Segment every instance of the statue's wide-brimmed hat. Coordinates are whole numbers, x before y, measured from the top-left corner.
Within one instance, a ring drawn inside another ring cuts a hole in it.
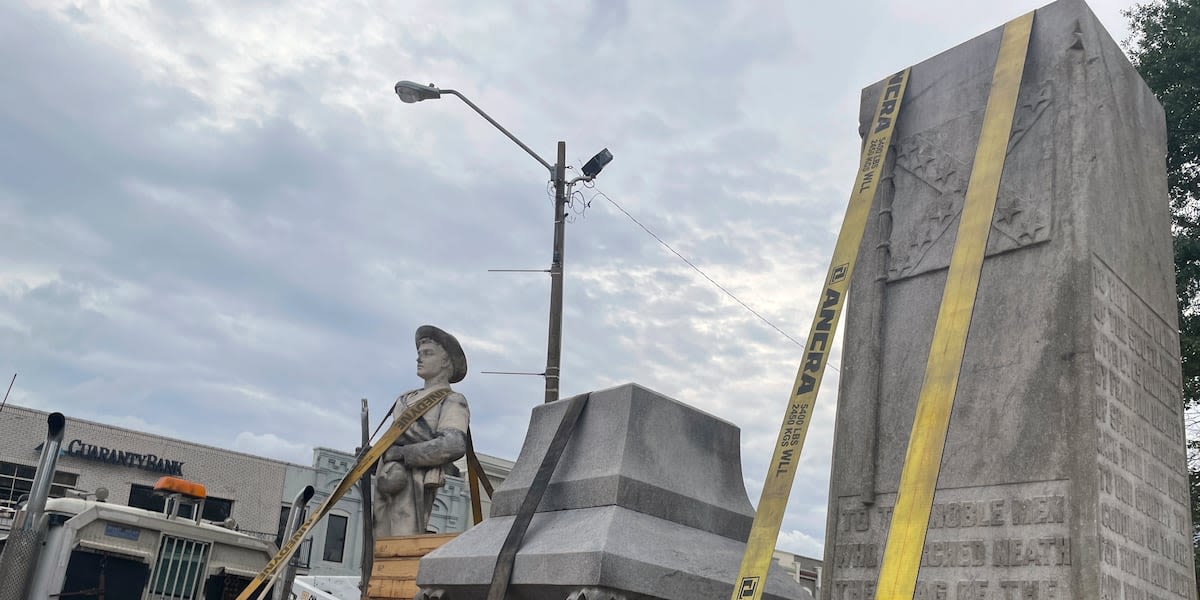
[[[435,326],[429,325],[423,325],[416,330],[415,341],[419,344],[420,339],[429,338],[439,344],[448,353],[452,366],[452,373],[449,379],[449,383],[457,383],[464,379],[468,369],[465,354],[459,342],[454,336]]]

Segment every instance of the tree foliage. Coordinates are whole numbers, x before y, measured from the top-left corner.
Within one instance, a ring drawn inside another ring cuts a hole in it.
[[[1175,251],[1177,292],[1181,319],[1181,352],[1184,370],[1184,399],[1186,407],[1200,402],[1200,285],[1200,0],[1158,0],[1136,6],[1125,13],[1131,24],[1131,37],[1126,43],[1131,59],[1143,78],[1162,104],[1166,114],[1168,184],[1175,225]]]
[[[1167,131],[1167,175],[1173,217],[1177,296],[1180,313],[1180,336],[1184,409],[1200,405],[1200,0],[1157,0],[1135,6],[1124,14],[1130,19],[1131,37],[1126,43],[1127,50],[1138,71],[1164,107]],[[1200,576],[1200,487],[1200,444],[1194,439],[1189,444],[1189,463],[1192,504],[1193,537],[1198,580]]]
[[[1136,6],[1125,13],[1131,20],[1131,36],[1127,43],[1131,58],[1143,78],[1159,99],[1165,110],[1168,135],[1167,167],[1169,188],[1177,223],[1194,230],[1198,225],[1196,201],[1200,201],[1200,0],[1160,0]]]

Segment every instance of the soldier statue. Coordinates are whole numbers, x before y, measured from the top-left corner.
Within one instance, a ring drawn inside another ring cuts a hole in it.
[[[466,453],[466,434],[469,422],[469,409],[465,396],[452,390],[448,396],[422,416],[386,451],[378,464],[372,493],[374,530],[375,538],[422,534],[426,533],[437,489],[443,485],[446,469]],[[424,380],[424,387],[401,394],[393,408],[393,415],[399,415],[419,392],[460,382],[467,375],[467,361],[461,346],[454,336],[434,326],[425,325],[418,328],[415,335],[417,354],[417,375]]]

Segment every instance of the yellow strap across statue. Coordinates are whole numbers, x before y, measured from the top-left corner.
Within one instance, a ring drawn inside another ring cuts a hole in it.
[[[447,386],[441,385],[422,390],[413,397],[408,407],[403,410],[375,444],[361,454],[358,461],[343,478],[330,496],[323,501],[289,539],[284,542],[279,551],[241,593],[237,596],[237,600],[249,600],[262,588],[258,598],[264,597],[268,586],[262,585],[274,576],[296,551],[307,534],[382,456],[385,451],[419,418],[446,398],[453,391]]]
[[[997,198],[1035,13],[1030,12],[1005,25],[958,230],[917,406],[879,574],[875,600],[911,600],[914,594],[944,447]]]

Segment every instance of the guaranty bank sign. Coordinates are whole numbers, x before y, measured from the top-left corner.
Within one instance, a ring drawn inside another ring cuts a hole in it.
[[[151,454],[144,454],[121,450],[117,450],[86,443],[78,439],[73,439],[67,444],[64,454],[70,456],[74,456],[82,459],[135,468],[170,475],[182,476],[182,469],[183,461],[170,460]]]

